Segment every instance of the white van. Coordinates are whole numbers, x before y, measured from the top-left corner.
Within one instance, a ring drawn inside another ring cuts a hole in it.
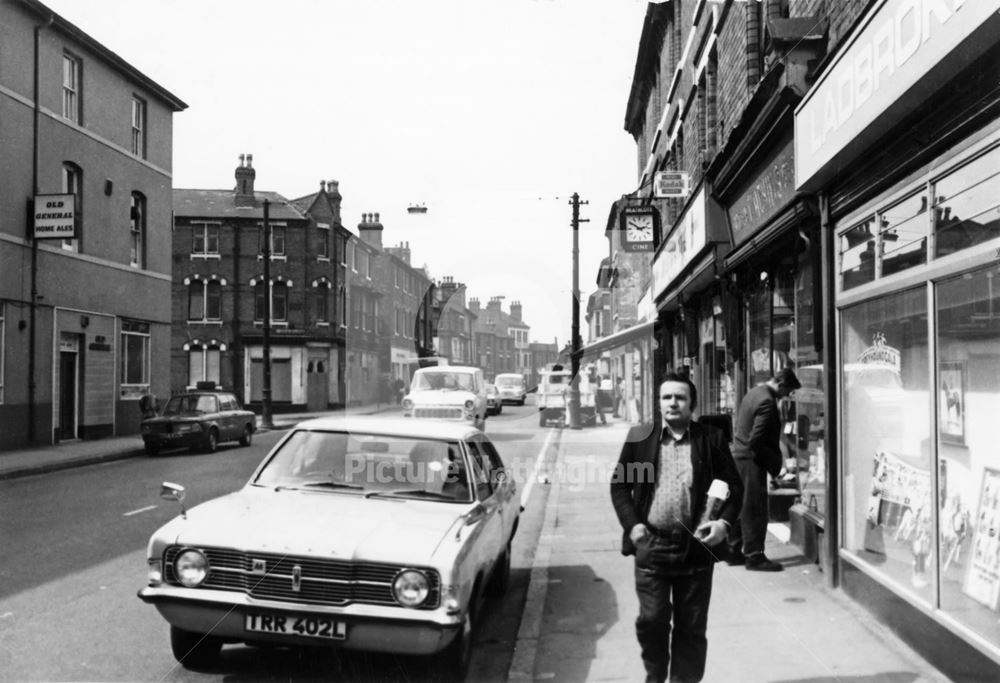
[[[499,390],[502,403],[515,403],[522,406],[525,404],[526,394],[526,384],[524,376],[518,373],[503,373],[497,375],[494,382]]]

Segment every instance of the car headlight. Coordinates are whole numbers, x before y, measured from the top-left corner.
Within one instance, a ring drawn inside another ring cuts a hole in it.
[[[408,569],[400,572],[393,581],[393,594],[397,601],[405,607],[416,607],[423,603],[429,594],[429,583],[425,574],[418,570]]]
[[[402,402],[402,408],[405,410],[410,410],[414,407],[412,406],[414,405],[412,400],[408,398],[404,398]]]
[[[472,410],[474,406],[474,401],[472,400],[466,400],[464,404],[466,410]]]
[[[184,549],[177,557],[174,562],[175,575],[181,584],[188,587],[196,587],[204,581],[208,574],[208,561],[202,552],[196,549]]]

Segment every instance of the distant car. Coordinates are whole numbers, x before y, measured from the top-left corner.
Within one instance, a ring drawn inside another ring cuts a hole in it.
[[[487,402],[482,369],[466,366],[440,366],[421,368],[414,372],[409,392],[402,401],[403,417],[426,419],[452,420],[470,423],[481,430],[485,429],[487,414]]]
[[[498,390],[495,384],[486,384],[487,415],[497,415],[501,413],[503,403]]]
[[[501,373],[496,376],[495,382],[500,392],[502,401],[506,403],[514,403],[524,406],[526,398],[526,383],[523,375],[516,373]]]
[[[232,393],[213,390],[197,390],[172,396],[157,416],[143,420],[140,429],[147,454],[154,456],[160,453],[162,449],[187,448],[211,453],[215,451],[219,443],[238,440],[241,446],[250,446],[256,427],[256,415],[251,411],[243,409]]]
[[[474,626],[483,619],[484,597],[504,595],[510,580],[511,542],[517,530],[521,509],[516,484],[488,436],[468,425],[397,418],[340,416],[300,422],[271,450],[242,489],[183,512],[152,535],[147,548],[148,580],[137,596],[155,607],[170,625],[172,653],[185,668],[211,667],[224,643],[282,646],[312,646],[432,656],[443,676],[461,678],[468,669]],[[161,496],[183,502],[184,487],[164,482]]]

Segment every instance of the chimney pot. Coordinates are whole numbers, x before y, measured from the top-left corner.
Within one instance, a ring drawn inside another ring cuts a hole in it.
[[[321,192],[326,192],[326,181],[322,180],[321,179],[320,184]]]
[[[240,167],[243,167],[245,164],[245,155],[241,153],[239,156]]]
[[[251,154],[247,154],[246,157],[246,164],[248,168],[252,168],[253,155]]]
[[[378,223],[380,220],[380,214],[378,213],[374,213],[374,222]]]

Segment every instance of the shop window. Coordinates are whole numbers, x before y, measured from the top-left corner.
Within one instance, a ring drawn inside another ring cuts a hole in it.
[[[1000,148],[995,148],[986,154],[952,172],[934,183],[934,215],[936,256],[942,256],[995,238],[1000,237],[1000,212],[996,211],[1000,203],[997,191],[997,181],[1000,176]]]
[[[199,381],[212,381],[221,386],[221,349],[217,346],[199,346],[191,346],[189,353],[189,377],[188,386],[196,386]]]
[[[927,262],[928,209],[928,197],[925,187],[922,191],[880,212],[878,216],[881,248],[881,276],[887,276]]]
[[[938,556],[941,608],[990,643],[1000,642],[1000,624],[997,619],[1000,608],[1000,541],[996,535],[1000,524],[1000,458],[997,454],[995,422],[1000,410],[1000,271],[995,266],[955,277],[938,285],[936,293],[937,365],[936,391],[939,474],[939,503],[940,549]]]
[[[846,290],[875,280],[875,256],[876,252],[874,226],[875,218],[871,216],[842,234],[839,239],[839,271],[841,278],[842,289]]]
[[[122,385],[136,388],[149,386],[150,352],[150,336],[148,323],[132,321],[123,321],[121,337],[121,356],[120,379]]]
[[[931,487],[932,460],[930,410],[929,351],[927,333],[927,291],[919,287],[847,308],[842,313],[840,380],[843,398],[842,441],[844,470],[844,548],[874,567],[899,586],[929,603],[934,593],[937,567],[930,553],[935,544],[932,526]]]
[[[750,357],[749,362],[749,388],[765,382],[781,369],[790,365],[791,336],[793,325],[793,277],[791,273],[773,275],[764,271],[757,291],[750,295],[749,328]]]

